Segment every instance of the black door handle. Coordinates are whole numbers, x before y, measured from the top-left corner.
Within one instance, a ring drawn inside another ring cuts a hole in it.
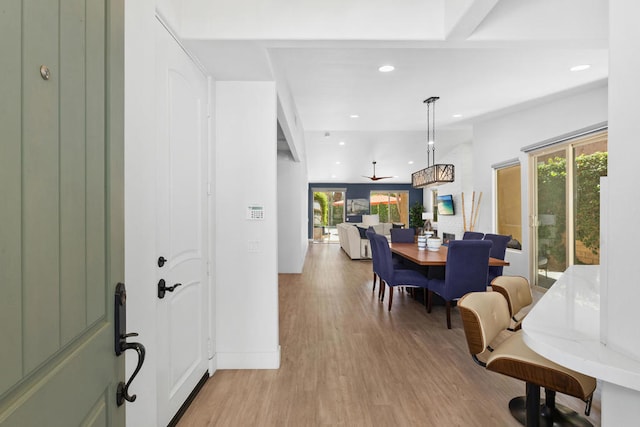
[[[131,396],[128,391],[129,387],[140,370],[144,362],[146,353],[145,348],[141,343],[134,342],[132,343],[128,343],[123,339],[121,346],[121,352],[131,349],[137,350],[138,358],[137,365],[133,373],[127,382],[119,382],[117,389],[117,405],[121,407],[125,400],[129,402],[134,402],[138,396],[134,394]],[[126,336],[137,336],[137,333],[130,333]]]
[[[117,283],[114,301],[115,352],[118,357],[127,350],[132,349],[136,350],[138,357],[137,365],[132,375],[127,382],[119,382],[117,389],[117,405],[120,406],[126,401],[133,402],[136,400],[136,395],[131,396],[128,392],[129,387],[143,365],[146,353],[145,348],[142,344],[137,342],[129,343],[125,340],[129,337],[139,336],[137,333],[126,333],[126,291],[124,283]]]
[[[158,294],[157,294],[159,299],[163,299],[167,291],[169,292],[173,292],[178,286],[182,286],[182,284],[181,283],[177,283],[172,286],[166,286],[166,283],[164,279],[160,279],[157,286],[158,286]]]

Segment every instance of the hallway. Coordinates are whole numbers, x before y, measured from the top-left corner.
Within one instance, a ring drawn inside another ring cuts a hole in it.
[[[337,245],[310,245],[302,275],[279,275],[281,366],[280,370],[219,370],[209,379],[177,426],[309,426],[332,425],[357,426],[518,426],[508,411],[508,400],[525,392],[524,383],[483,369],[473,362],[468,352],[458,309],[452,311],[452,330],[446,328],[444,307],[436,306],[431,314],[406,294],[396,293],[390,314],[371,291],[372,274],[370,261],[351,261]],[[575,398],[558,395],[558,402],[583,414],[585,405]],[[600,425],[600,393],[597,389],[590,418],[594,425]]]

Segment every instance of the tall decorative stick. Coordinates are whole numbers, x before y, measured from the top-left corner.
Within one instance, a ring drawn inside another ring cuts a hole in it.
[[[479,196],[475,213],[475,216],[473,220],[472,230],[475,229],[476,224],[477,222],[477,218],[479,213],[479,209],[482,198],[482,192],[480,192]]]
[[[474,231],[474,225],[473,220],[474,214],[475,208],[474,210],[475,204],[475,189],[472,194],[472,203],[471,212],[469,220],[470,220],[469,225],[469,229],[470,231]]]

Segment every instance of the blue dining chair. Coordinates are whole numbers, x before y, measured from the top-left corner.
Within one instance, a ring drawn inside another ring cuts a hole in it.
[[[415,229],[411,228],[393,228],[390,230],[391,242],[394,243],[415,243]]]
[[[470,292],[477,292],[486,291],[487,283],[489,256],[492,244],[491,240],[451,240],[449,244],[444,279],[428,279],[427,312],[431,312],[433,292],[445,299],[447,328],[451,330],[451,302],[460,298]]]
[[[371,251],[372,261],[373,279],[373,283],[372,292],[375,292],[376,282],[379,275],[378,272],[378,265],[379,263],[377,257],[378,255],[373,238],[376,233],[373,227],[369,227],[365,233],[370,242],[369,241],[369,246]]]
[[[484,236],[484,240],[489,240],[493,243],[491,248],[490,257],[502,260],[506,259],[505,258],[507,245],[511,239],[511,235],[507,235],[489,234],[489,233]],[[487,285],[490,285],[493,279],[503,275],[503,266],[489,266]]]
[[[463,235],[462,241],[463,240],[482,240],[484,236],[484,233],[478,232],[469,231],[465,231]]]
[[[415,243],[415,229],[411,228],[404,229],[402,228],[392,228],[390,231],[391,243]],[[410,265],[410,262],[402,257],[392,253],[392,259],[395,266],[399,267],[414,268],[414,266]]]
[[[377,261],[378,275],[381,281],[380,287],[381,295],[380,299],[383,301],[386,287],[382,286],[384,282],[389,288],[389,297],[388,310],[391,310],[393,298],[393,288],[398,286],[427,288],[428,280],[423,274],[415,270],[398,268],[393,265],[392,257],[388,242],[385,236],[377,234],[371,236],[371,240],[375,248],[373,253],[377,253]]]

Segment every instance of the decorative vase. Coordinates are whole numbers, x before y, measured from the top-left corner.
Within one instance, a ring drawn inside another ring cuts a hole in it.
[[[417,239],[418,249],[421,250],[425,250],[427,245],[427,236],[425,235],[418,235]]]
[[[427,249],[431,251],[437,251],[439,250],[441,245],[442,245],[442,240],[438,237],[431,237],[427,239]]]

